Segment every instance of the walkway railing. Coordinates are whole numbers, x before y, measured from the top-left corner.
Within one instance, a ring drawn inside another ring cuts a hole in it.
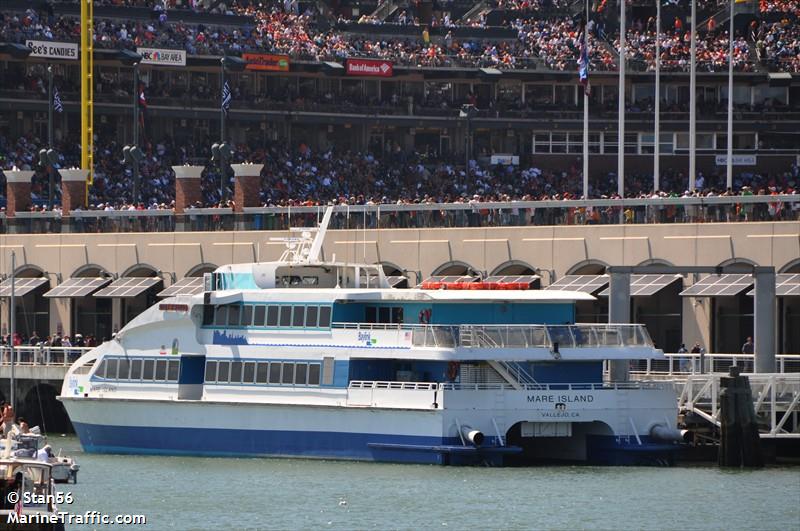
[[[739,367],[742,373],[754,373],[754,355],[750,354],[709,353],[703,354],[681,353],[665,353],[665,359],[632,360],[630,367],[633,377],[652,377],[673,378],[705,373],[718,373],[727,374],[732,366]],[[800,373],[800,354],[776,355],[776,373]]]
[[[638,324],[590,324],[556,325],[419,325],[406,324],[333,323],[333,329],[411,331],[412,346],[421,347],[448,348],[546,348],[553,351],[565,348],[586,348],[653,347],[652,341],[644,325]]]
[[[577,225],[766,221],[792,221],[800,219],[800,195],[751,196],[645,199],[604,199],[556,201],[513,201],[509,202],[343,205],[335,206],[330,229],[426,228]],[[71,213],[68,224],[57,212],[19,212],[12,221],[0,214],[0,233],[14,232],[21,233],[46,233],[73,232],[84,233],[261,230],[286,230],[291,227],[315,227],[326,206],[270,207],[245,208],[243,214],[236,214],[229,209],[213,208],[188,209],[184,215],[176,216],[172,210],[118,211],[76,211]]]
[[[21,366],[69,366],[91,348],[85,347],[60,347],[38,346],[15,346],[14,350],[15,364]],[[6,346],[0,346],[0,365],[8,366],[11,365],[11,348]]]

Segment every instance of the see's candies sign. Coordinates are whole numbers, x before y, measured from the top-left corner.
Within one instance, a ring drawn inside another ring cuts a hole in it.
[[[392,77],[393,73],[393,65],[391,61],[368,59],[347,59],[346,64],[346,75],[365,76]]]

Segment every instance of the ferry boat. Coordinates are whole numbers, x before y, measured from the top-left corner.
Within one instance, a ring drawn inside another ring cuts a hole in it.
[[[114,338],[81,356],[68,371],[60,397],[86,452],[218,456],[276,456],[422,463],[514,465],[558,460],[614,464],[668,463],[678,446],[676,393],[670,383],[604,380],[604,361],[663,358],[642,325],[574,324],[576,301],[592,298],[587,293],[521,289],[392,289],[379,265],[322,260],[322,244],[331,211],[327,210],[318,228],[295,231],[279,261],[227,265],[206,276],[203,294],[166,298],[132,320]]]

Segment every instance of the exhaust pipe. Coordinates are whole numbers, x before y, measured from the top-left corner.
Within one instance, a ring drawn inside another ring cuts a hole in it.
[[[688,430],[681,430],[667,426],[666,424],[661,423],[652,425],[649,431],[650,436],[654,439],[666,442],[690,442],[693,438],[693,433]]]
[[[484,436],[482,432],[465,425],[461,427],[461,433],[465,441],[467,441],[473,445],[473,446],[478,447],[482,445],[484,441]]]

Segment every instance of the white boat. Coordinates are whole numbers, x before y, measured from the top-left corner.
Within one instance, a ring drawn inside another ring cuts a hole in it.
[[[450,464],[473,463],[510,464],[562,459],[598,463],[664,463],[676,448],[677,397],[670,383],[604,381],[604,360],[662,359],[642,325],[574,324],[575,302],[593,298],[581,292],[526,290],[443,290],[390,288],[380,266],[320,259],[329,210],[318,228],[285,240],[288,247],[279,261],[228,265],[207,276],[204,293],[165,299],[131,321],[113,339],[84,354],[69,370],[60,396],[86,452],[183,455],[307,457]]]
[[[0,439],[0,453],[13,457],[21,458],[38,459],[39,451],[43,449],[47,450],[51,447],[46,444],[48,438],[40,433],[38,426],[34,426],[29,433],[12,432],[10,436],[5,439]],[[56,483],[68,483],[71,479],[72,483],[77,483],[77,474],[80,468],[75,459],[69,456],[63,456],[60,449],[58,455],[54,455],[49,451],[50,456],[46,462],[51,465],[51,476]],[[6,454],[6,447],[10,448]]]
[[[0,521],[5,529],[29,529],[63,531],[64,523],[58,507],[58,500],[64,496],[56,491],[51,476],[51,465],[34,459],[13,457],[0,458]]]

